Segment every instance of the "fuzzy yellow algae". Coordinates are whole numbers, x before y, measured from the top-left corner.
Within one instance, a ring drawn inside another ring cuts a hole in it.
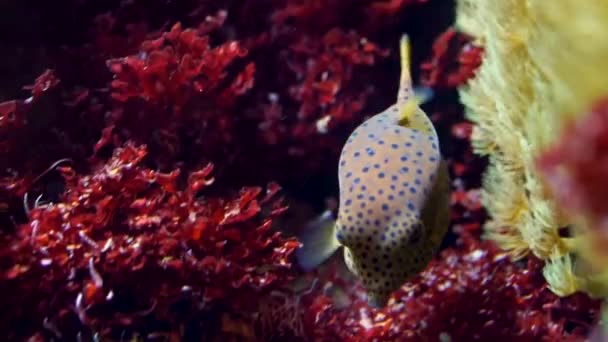
[[[574,245],[559,236],[558,229],[571,224],[559,211],[545,187],[535,166],[536,159],[542,151],[560,138],[562,128],[567,121],[582,115],[594,100],[608,93],[608,84],[602,76],[608,74],[608,39],[604,36],[608,29],[608,0],[589,1],[503,0],[499,1],[461,0],[459,3],[457,25],[459,29],[477,38],[477,43],[484,47],[484,61],[475,78],[460,90],[461,99],[466,108],[468,117],[475,123],[472,142],[476,153],[489,156],[490,164],[484,179],[484,203],[491,217],[485,226],[486,236],[495,241],[515,258],[523,257],[530,252],[547,262],[544,274],[552,290],[559,295],[566,295],[579,290],[588,290],[584,277],[575,274],[572,256]]]

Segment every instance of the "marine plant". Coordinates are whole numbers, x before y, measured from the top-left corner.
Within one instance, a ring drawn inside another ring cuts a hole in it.
[[[543,178],[537,162],[542,153],[560,140],[565,126],[586,111],[588,107],[606,93],[607,86],[596,77],[605,73],[607,65],[604,61],[608,50],[602,33],[605,20],[608,16],[608,8],[604,2],[596,2],[582,5],[573,1],[554,3],[539,1],[513,1],[487,2],[464,0],[459,2],[458,29],[475,36],[477,43],[485,49],[484,60],[475,78],[461,88],[460,94],[470,119],[474,122],[472,141],[476,153],[489,157],[490,165],[484,177],[483,202],[489,213],[490,219],[485,225],[487,237],[495,241],[516,259],[532,254],[546,262],[543,272],[552,290],[562,296],[581,290],[593,291],[588,287],[586,275],[575,271],[574,255],[577,251],[573,242],[582,232],[572,225],[572,218],[564,214]]]

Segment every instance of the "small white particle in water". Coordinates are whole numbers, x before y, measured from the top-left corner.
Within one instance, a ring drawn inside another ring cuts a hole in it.
[[[107,301],[111,301],[113,299],[114,295],[113,291],[111,289],[107,295],[106,294],[106,299]]]
[[[52,259],[46,258],[40,261],[41,266],[46,267],[51,265],[52,263]]]
[[[328,131],[328,122],[330,121],[331,117],[328,115],[327,115],[322,118],[318,120],[317,119],[316,126],[317,132],[321,134],[326,134]]]
[[[268,130],[271,126],[269,122],[260,122],[262,123],[258,124],[258,129],[263,131]]]
[[[451,342],[451,338],[449,334],[445,332],[443,332],[439,334],[439,338],[440,342]]]
[[[483,251],[478,249],[478,250],[473,251],[470,255],[472,261],[477,261],[481,259],[483,257],[484,253]]]
[[[271,92],[269,93],[268,94],[268,100],[271,102],[277,102],[279,99],[279,95],[276,93]]]

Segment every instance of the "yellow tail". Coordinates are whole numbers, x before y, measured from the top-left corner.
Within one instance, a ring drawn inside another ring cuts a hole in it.
[[[411,57],[409,36],[407,34],[403,34],[400,40],[400,66],[401,70],[400,81],[400,95],[405,92],[411,93],[412,87],[411,75],[410,70],[411,66],[410,63]]]
[[[401,70],[399,87],[397,101],[397,105],[400,114],[399,121],[402,126],[407,126],[411,120],[418,107],[418,104],[414,96],[411,77],[410,66],[410,43],[408,35],[404,34],[401,38],[400,43],[400,64]]]

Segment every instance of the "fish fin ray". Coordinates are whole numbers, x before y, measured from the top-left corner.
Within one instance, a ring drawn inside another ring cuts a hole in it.
[[[331,211],[327,210],[318,218],[306,225],[303,230],[298,236],[303,245],[295,252],[297,261],[300,267],[305,271],[309,271],[317,267],[330,258],[341,245],[337,240],[335,233],[335,221],[332,216]]]
[[[430,101],[434,98],[434,92],[432,88],[424,86],[418,86],[414,88],[414,98],[417,104],[420,105],[424,104]]]

